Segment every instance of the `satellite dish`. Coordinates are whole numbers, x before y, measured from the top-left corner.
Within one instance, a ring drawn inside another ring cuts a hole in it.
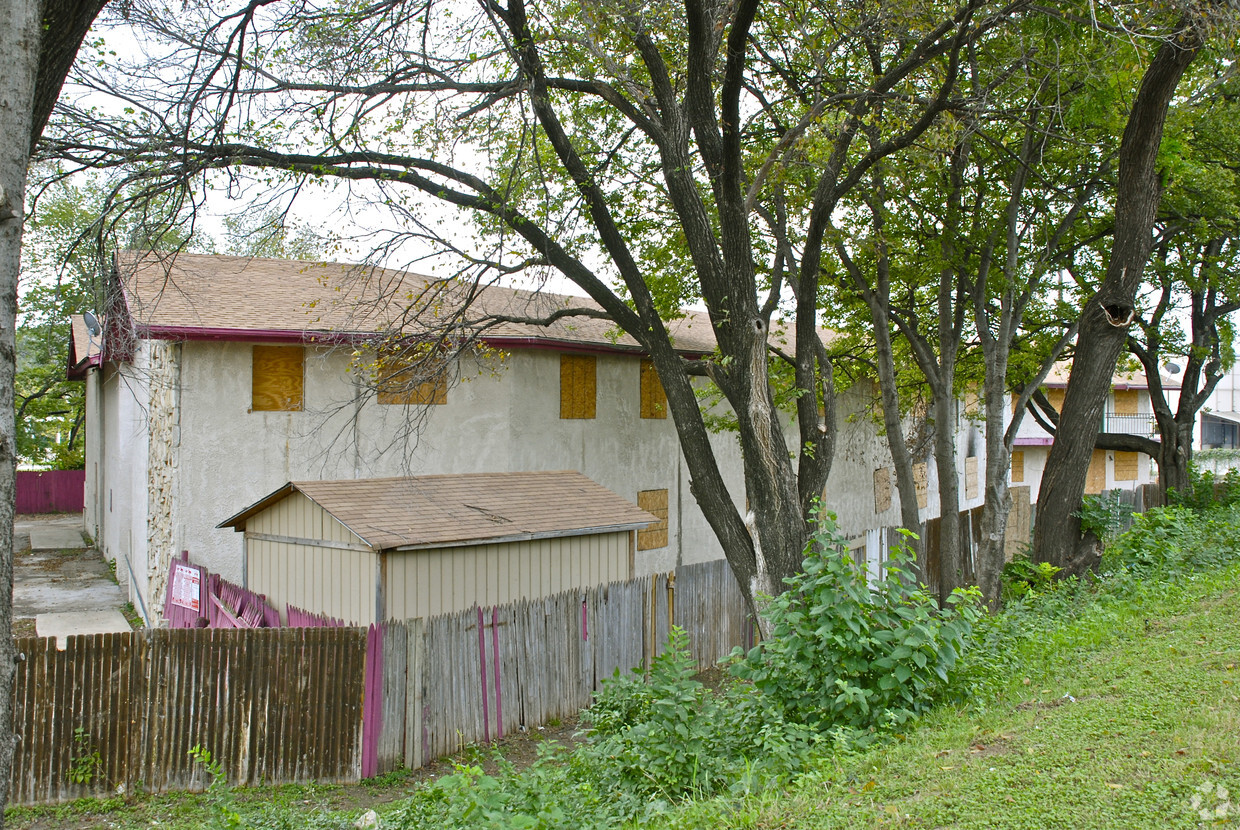
[[[1181,372],[1181,368],[1178,363],[1170,362],[1164,364],[1164,368],[1168,373],[1173,374],[1177,374]]]
[[[92,311],[85,311],[83,317],[88,333],[91,337],[98,337],[101,333],[101,327],[97,317]]]

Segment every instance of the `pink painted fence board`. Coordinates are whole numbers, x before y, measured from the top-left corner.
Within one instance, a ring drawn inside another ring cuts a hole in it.
[[[16,485],[16,513],[23,514],[70,512],[82,513],[84,507],[84,492],[85,470],[53,470],[49,471],[18,471]]]

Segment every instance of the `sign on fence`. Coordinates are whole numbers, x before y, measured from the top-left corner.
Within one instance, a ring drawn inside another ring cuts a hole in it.
[[[201,615],[201,575],[198,568],[174,561],[172,565],[171,580],[171,604],[188,609]]]
[[[711,562],[618,583],[431,618],[389,622],[370,628],[195,628],[211,590],[196,565],[174,562],[166,608],[185,616],[186,627],[67,638],[67,650],[57,652],[54,640],[22,639],[17,647],[27,655],[16,675],[14,730],[22,736],[14,757],[10,800],[16,804],[53,802],[140,786],[147,792],[200,788],[209,783],[189,752],[197,745],[211,752],[232,784],[271,784],[311,781],[354,781],[404,765],[412,768],[471,744],[576,715],[613,671],[642,670],[664,646],[672,624],[685,628],[698,664],[709,666],[738,646],[752,645],[752,630],[740,592],[725,561]],[[94,759],[89,777],[76,774],[82,757]]]

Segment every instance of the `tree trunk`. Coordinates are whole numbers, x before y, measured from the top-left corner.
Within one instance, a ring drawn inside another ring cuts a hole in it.
[[[939,533],[940,558],[939,589],[940,602],[945,603],[953,590],[965,584],[964,564],[961,549],[961,539],[959,515],[959,484],[956,461],[957,417],[957,400],[952,394],[936,394],[933,406],[935,424],[934,453],[938,478],[940,514]]]
[[[15,412],[14,408],[16,299],[24,209],[24,200],[36,76],[39,60],[41,3],[36,0],[10,0],[2,5],[0,32],[0,226],[0,827],[8,794],[14,743],[12,724],[13,690],[17,656],[12,636],[13,524],[15,505]]]
[[[1151,234],[1160,198],[1157,157],[1168,109],[1182,75],[1202,46],[1200,34],[1185,23],[1186,32],[1180,39],[1164,41],[1146,71],[1121,140],[1113,242],[1110,261],[1101,287],[1083,311],[1075,357],[1056,434],[1041,483],[1034,539],[1034,560],[1063,567],[1065,575],[1080,574],[1087,568],[1089,557],[1079,556],[1081,536],[1079,519],[1072,515],[1080,509],[1087,471],[1117,360],[1126,342],[1134,310],[1134,297],[1151,250]]]
[[[897,491],[900,501],[901,522],[904,528],[917,536],[916,541],[910,540],[915,554],[919,581],[926,581],[924,528],[921,522],[913,469],[914,464],[903,429],[894,363],[894,358],[888,321],[885,312],[880,315],[876,313],[874,329],[877,349],[877,363],[884,424],[888,439],[888,445],[892,458]]]
[[[978,586],[991,610],[997,610],[999,606],[1002,570],[1005,562],[1005,542],[1006,528],[1011,506],[1011,498],[1008,483],[1011,459],[1010,450],[1005,441],[1007,400],[1005,381],[1007,361],[988,356],[984,390],[986,417],[985,436],[986,454],[985,487],[981,523],[981,535],[975,563]]]
[[[1185,494],[1191,487],[1189,468],[1192,455],[1192,445],[1194,422],[1180,423],[1177,419],[1170,430],[1160,430],[1160,446],[1157,458],[1159,469],[1159,488],[1164,501],[1168,499],[1171,489]]]

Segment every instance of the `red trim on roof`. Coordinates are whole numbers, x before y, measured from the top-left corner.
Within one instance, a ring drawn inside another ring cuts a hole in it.
[[[302,331],[176,326],[139,326],[138,337],[150,339],[265,342],[286,343],[329,343],[350,342],[362,339],[373,339],[378,335],[365,335],[352,332]]]
[[[139,328],[138,336],[149,339],[192,341],[236,341],[295,344],[357,342],[377,339],[383,336],[377,333],[240,329],[212,327],[165,326],[144,326]],[[576,353],[645,355],[646,351],[638,345],[589,343],[533,337],[484,337],[480,339],[488,346],[499,349],[526,349]],[[688,358],[701,358],[702,352],[681,352]]]
[[[91,368],[96,368],[102,365],[102,354],[97,354],[80,361],[74,362],[71,359],[76,356],[71,354],[71,358],[70,363],[66,370],[66,378],[69,380],[84,380],[86,376],[86,372]],[[71,346],[71,353],[74,348]]]

